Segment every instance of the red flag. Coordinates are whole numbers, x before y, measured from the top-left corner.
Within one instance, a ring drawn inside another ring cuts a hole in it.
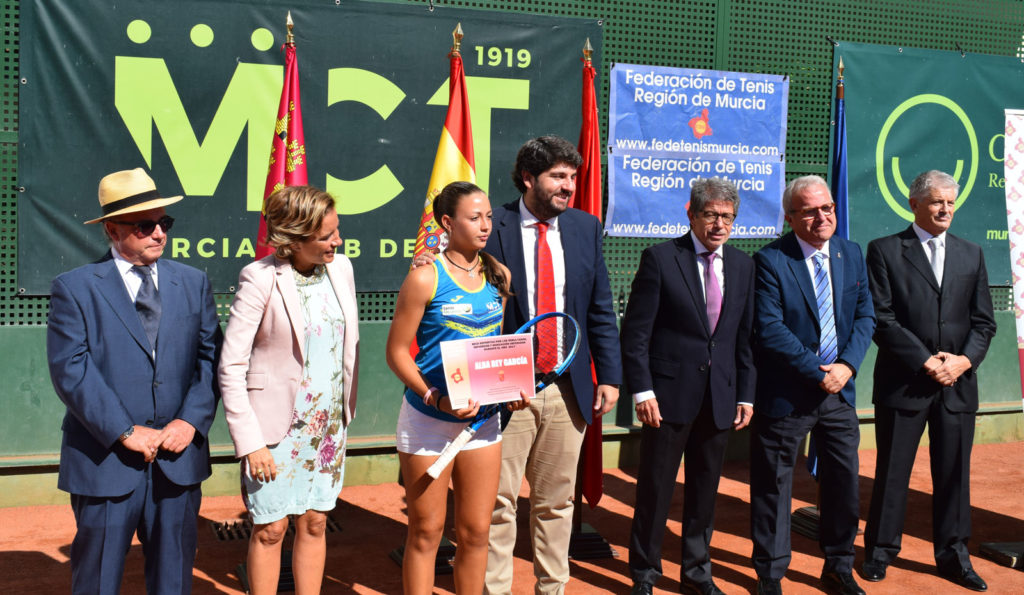
[[[592,50],[588,39],[584,51],[585,56],[582,77],[582,122],[578,150],[582,157],[582,163],[577,172],[577,188],[571,205],[601,218],[602,199],[600,130],[594,85],[595,71],[590,58]],[[583,466],[582,493],[592,509],[596,507],[603,494],[603,451],[602,422],[600,418],[596,418],[586,429],[581,460]],[[591,359],[591,369],[595,404],[597,397],[597,380],[596,371]]]
[[[301,113],[299,81],[296,52],[289,29],[289,41],[285,43],[285,74],[269,162],[268,173],[265,186],[264,199],[281,187],[307,184],[307,171]],[[273,249],[265,245],[267,230],[265,219],[261,215],[255,251],[257,260],[273,253]]]
[[[415,244],[414,257],[428,250],[438,251],[445,240],[443,231],[434,219],[432,204],[433,200],[447,184],[456,181],[475,182],[475,163],[468,97],[463,66],[459,48],[463,35],[460,23],[453,33],[455,41],[450,52],[449,104],[444,126],[436,154]]]

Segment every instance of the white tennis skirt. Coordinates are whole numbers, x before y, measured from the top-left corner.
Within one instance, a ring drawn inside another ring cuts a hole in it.
[[[396,431],[396,445],[399,452],[416,455],[429,456],[437,456],[449,445],[470,422],[456,423],[437,419],[422,413],[408,403],[403,395]],[[463,451],[481,448],[500,442],[501,438],[500,427],[500,415],[494,415],[478,430],[470,441],[464,446]]]

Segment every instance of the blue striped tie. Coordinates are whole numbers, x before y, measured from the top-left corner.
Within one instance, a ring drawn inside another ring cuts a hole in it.
[[[824,265],[825,254],[817,252],[813,255],[814,263],[814,284],[820,327],[820,343],[818,354],[824,363],[830,364],[835,361],[837,354],[837,342],[831,285],[828,271]]]

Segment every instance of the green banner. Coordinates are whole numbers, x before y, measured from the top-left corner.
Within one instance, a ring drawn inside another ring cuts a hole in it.
[[[961,186],[952,232],[983,246],[991,285],[1011,285],[1003,170],[1004,108],[1024,108],[1024,64],[1017,58],[841,42],[834,50],[834,73],[843,60],[848,143],[850,236],[863,245],[875,238],[902,230],[914,219],[907,200],[909,183],[920,173],[935,168],[953,175]]]
[[[232,291],[240,268],[251,261],[283,72],[284,21],[288,9],[294,18],[310,184],[324,187],[338,199],[344,253],[354,261],[358,291],[395,291],[406,274],[447,104],[448,53],[457,22],[466,33],[462,43],[474,136],[478,184],[489,192],[493,206],[519,197],[507,174],[522,141],[541,134],[557,134],[575,141],[580,127],[581,50],[587,37],[600,52],[601,30],[598,21],[349,0],[339,3],[305,0],[244,4],[227,0],[182,1],[22,0],[19,126],[18,281],[22,294],[47,294],[53,276],[99,257],[105,249],[101,228],[81,223],[99,215],[96,184],[108,172],[142,166],[151,172],[162,195],[186,194],[187,199],[168,209],[177,220],[165,255],[208,271],[216,291]]]

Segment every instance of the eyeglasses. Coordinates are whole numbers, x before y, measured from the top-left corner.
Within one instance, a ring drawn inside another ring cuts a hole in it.
[[[832,204],[827,205],[815,208],[807,208],[799,210],[790,210],[790,214],[798,215],[801,219],[808,220],[812,220],[817,217],[819,213],[824,216],[828,217],[834,214],[836,205]]]
[[[155,221],[150,220],[128,221],[120,221],[110,220],[110,222],[119,225],[132,226],[136,228],[134,232],[146,237],[153,233],[158,224],[165,233],[172,229],[175,219],[166,215]]]
[[[734,222],[736,215],[732,213],[723,213],[711,211],[704,211],[700,213],[700,218],[706,223],[711,224],[720,218],[726,225],[730,225]]]

